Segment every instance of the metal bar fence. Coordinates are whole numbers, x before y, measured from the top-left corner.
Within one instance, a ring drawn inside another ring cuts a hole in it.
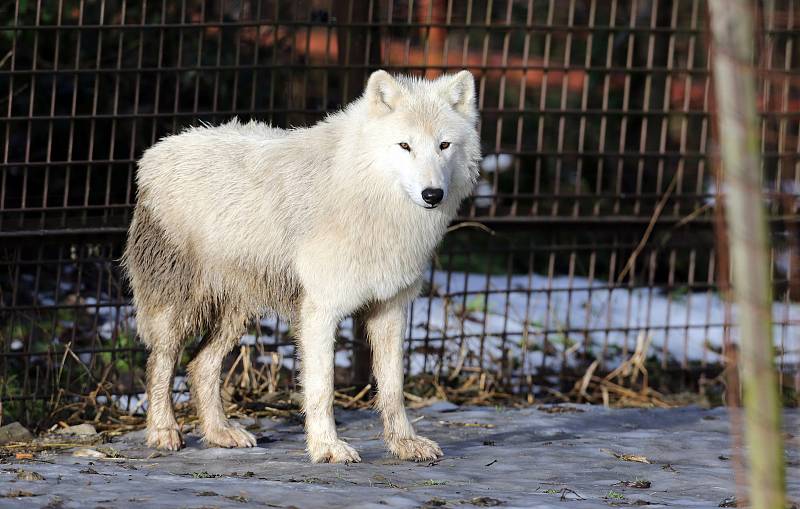
[[[634,353],[641,335],[649,338],[657,388],[692,391],[712,400],[722,396],[708,387],[720,369],[723,338],[730,328],[730,307],[719,290],[719,261],[713,226],[723,192],[715,175],[706,1],[700,0],[419,0],[273,0],[153,2],[62,0],[51,2],[17,0],[0,5],[0,106],[4,110],[0,130],[0,397],[9,412],[26,412],[31,420],[55,402],[102,389],[122,405],[136,405],[143,386],[144,352],[135,339],[135,317],[117,266],[135,197],[135,162],[145,149],[163,136],[198,123],[254,118],[282,126],[310,124],[359,95],[368,73],[378,68],[433,77],[465,68],[476,74],[484,155],[481,180],[432,264],[424,294],[413,304],[408,331],[407,372],[443,380],[483,373],[481,383],[532,396],[568,390],[593,361],[609,369]],[[796,0],[776,0],[762,13],[759,48],[762,179],[772,224],[777,363],[786,401],[795,403],[800,392],[797,221],[800,179],[800,83]],[[281,381],[292,384],[295,365],[289,324],[265,317],[242,340],[262,372],[283,373]],[[338,381],[348,381],[350,322],[343,324]]]

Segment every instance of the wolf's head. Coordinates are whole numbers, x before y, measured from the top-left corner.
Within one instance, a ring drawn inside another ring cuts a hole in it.
[[[476,129],[477,111],[475,103],[474,77],[466,70],[453,75],[445,75],[433,80],[402,76],[394,77],[379,69],[370,76],[364,95],[368,117],[362,129],[364,146],[378,170],[385,172],[396,181],[414,203],[424,208],[434,208],[444,203],[458,203],[470,193],[477,175],[480,152],[479,136]]]

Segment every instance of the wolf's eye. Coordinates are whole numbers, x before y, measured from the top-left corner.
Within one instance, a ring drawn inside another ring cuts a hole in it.
[[[450,147],[451,143],[449,142],[441,142],[439,147],[441,151],[442,150],[445,150]]]
[[[411,150],[411,149],[408,143],[404,142],[399,143],[399,145],[402,149],[403,149],[410,152]]]

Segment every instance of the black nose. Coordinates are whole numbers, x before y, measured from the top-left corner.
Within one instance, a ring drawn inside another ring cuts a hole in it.
[[[431,205],[436,205],[440,203],[443,199],[444,193],[443,189],[439,188],[426,188],[421,193],[423,200],[427,203]]]

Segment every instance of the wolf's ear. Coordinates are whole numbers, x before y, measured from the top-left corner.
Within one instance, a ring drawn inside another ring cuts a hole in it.
[[[469,117],[475,116],[475,88],[473,75],[468,70],[464,70],[454,75],[442,78],[444,81],[440,92],[455,110]]]
[[[367,84],[365,94],[370,107],[370,112],[378,114],[387,113],[394,110],[401,97],[402,91],[398,82],[389,74],[383,70],[379,70],[372,73],[369,78]]]

